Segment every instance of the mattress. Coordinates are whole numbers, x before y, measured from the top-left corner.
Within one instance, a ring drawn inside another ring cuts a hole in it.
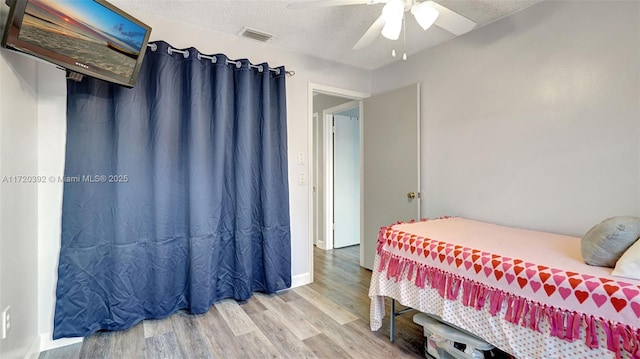
[[[389,296],[413,308],[443,317],[443,319],[470,331],[520,358],[583,357],[640,357],[640,281],[611,276],[611,269],[586,265],[580,256],[580,238],[536,231],[525,230],[460,218],[444,218],[411,223],[400,223],[380,229],[377,255],[370,288],[371,303],[371,328],[376,331],[380,326],[384,312],[383,296]]]

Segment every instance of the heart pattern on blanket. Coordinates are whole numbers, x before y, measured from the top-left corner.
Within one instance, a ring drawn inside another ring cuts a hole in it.
[[[582,280],[578,278],[569,278],[569,282],[572,288],[575,289],[581,282],[582,284]]]
[[[515,277],[514,275],[510,273],[506,273],[505,275],[506,281],[507,279],[508,284],[510,284],[514,281]]]
[[[623,288],[622,291],[628,300],[630,300],[635,297],[640,293],[638,290],[627,288]]]
[[[606,302],[607,298],[606,296],[598,293],[596,293],[592,295],[592,299],[599,309],[605,302]]]
[[[585,284],[589,291],[592,292],[593,292],[595,288],[599,287],[599,284],[597,282],[587,281],[586,280]]]
[[[556,286],[551,284],[544,284],[544,289],[547,294],[547,296],[551,296],[556,290]]]
[[[613,297],[609,299],[611,303],[616,310],[618,312],[619,312],[627,305],[627,301],[625,299],[616,297]]]
[[[476,274],[480,272],[482,270],[482,266],[479,264],[474,264],[474,267]]]
[[[520,288],[524,288],[528,283],[528,279],[521,277],[517,277],[518,285],[519,283]]]
[[[532,288],[534,293],[536,293],[540,288],[542,284],[542,283],[532,280],[531,280],[529,284],[530,284],[531,288]]]
[[[525,272],[529,280],[530,279],[536,274],[536,271],[532,269],[527,269]]]
[[[604,286],[605,291],[610,295],[608,296],[613,296],[611,295],[620,289],[618,286],[617,286],[606,284]]]
[[[556,285],[559,285],[567,278],[561,275],[555,274],[553,276],[553,281],[554,281]]]
[[[579,302],[582,304],[589,296],[589,293],[585,291],[580,290],[576,290],[574,294]]]
[[[615,297],[611,297],[611,303],[618,313],[627,306],[627,300],[622,298]]]
[[[631,308],[638,318],[640,318],[640,303],[636,302],[632,302],[631,304]]]
[[[519,275],[524,269],[524,267],[516,265],[515,267],[514,265],[514,271],[516,275]]]
[[[558,287],[558,291],[561,296],[564,300],[571,295],[572,291],[570,288],[564,287]]]
[[[540,278],[543,283],[544,283],[548,280],[551,275],[551,274],[543,272],[540,272],[539,275]]]

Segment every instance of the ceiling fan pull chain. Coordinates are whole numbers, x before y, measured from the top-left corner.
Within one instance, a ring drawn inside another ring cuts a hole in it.
[[[406,47],[406,18],[407,17],[403,16],[403,57],[403,61],[405,61],[407,60]]]

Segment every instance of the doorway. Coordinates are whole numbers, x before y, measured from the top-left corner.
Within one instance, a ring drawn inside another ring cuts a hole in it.
[[[350,198],[350,206],[357,205],[356,219],[341,218],[352,222],[357,228],[346,235],[353,241],[346,245],[360,244],[361,239],[360,230],[360,216],[359,211],[361,204],[360,196],[361,152],[361,144],[359,140],[362,132],[361,123],[362,100],[370,95],[367,94],[315,84],[309,84],[309,100],[310,152],[311,162],[310,175],[312,186],[310,193],[310,205],[309,232],[311,240],[310,260],[311,268],[311,278],[313,282],[313,246],[325,250],[334,248],[334,197],[333,154],[334,146],[328,140],[333,134],[332,129],[334,120],[343,121],[338,123],[338,131],[342,127],[346,127],[345,138],[338,144],[340,153],[344,152],[339,146],[347,144],[351,155],[347,162],[343,166],[350,170],[348,174],[349,179],[338,184],[350,183],[347,187],[338,189],[345,193],[357,191],[356,196],[339,195],[338,202],[344,198]],[[331,162],[327,163],[327,156],[331,156]],[[339,238],[338,246],[342,243]],[[352,182],[355,177],[357,183]],[[357,139],[355,145],[353,139]],[[357,162],[353,161],[357,156]],[[339,233],[339,237],[344,236]]]
[[[324,212],[324,232],[322,236],[323,249],[327,250],[357,245],[360,243],[360,158],[360,101],[350,101],[322,111],[322,149],[316,153],[322,153],[322,161],[318,161],[318,172],[322,171],[324,175],[318,181],[319,187],[323,187],[323,196],[318,196],[318,201]]]

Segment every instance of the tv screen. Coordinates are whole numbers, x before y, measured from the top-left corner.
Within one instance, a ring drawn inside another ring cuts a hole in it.
[[[151,30],[151,28],[123,11],[103,0],[13,0],[2,39],[2,46],[39,57],[71,71],[105,80],[129,87],[133,87],[137,78]]]

